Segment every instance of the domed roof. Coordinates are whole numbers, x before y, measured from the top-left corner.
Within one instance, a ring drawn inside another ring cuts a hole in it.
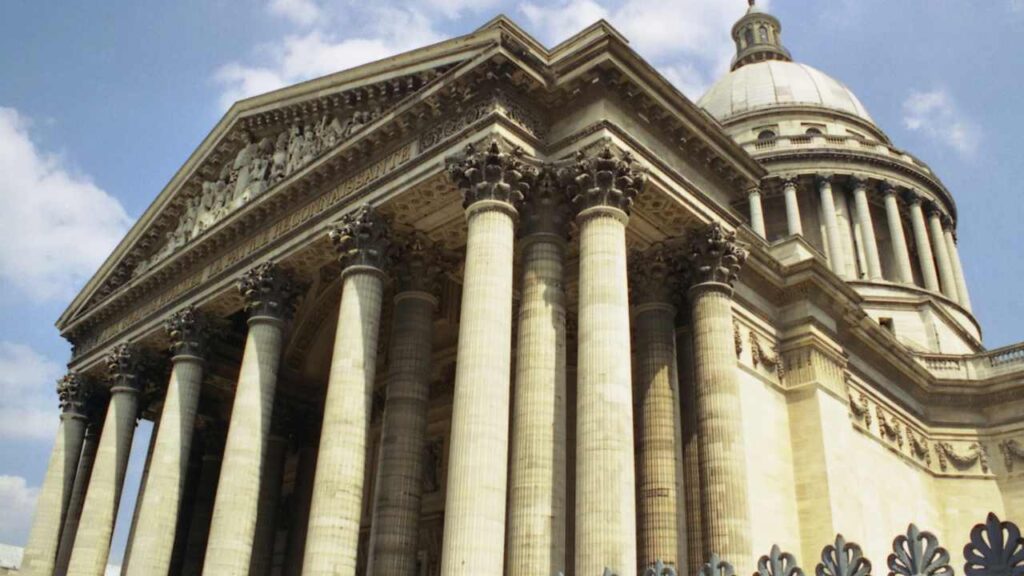
[[[717,82],[697,103],[721,122],[739,114],[766,108],[792,106],[811,106],[848,113],[874,124],[873,120],[861,102],[845,85],[813,67],[789,61],[770,60],[744,65],[736,69]]]

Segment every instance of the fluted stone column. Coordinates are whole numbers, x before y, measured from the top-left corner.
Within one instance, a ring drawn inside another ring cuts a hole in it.
[[[965,277],[963,271],[952,223],[948,218],[943,222],[944,228],[944,235],[951,262],[954,272],[960,304],[969,311],[972,309],[968,290]]]
[[[761,189],[756,187],[748,190],[748,198],[751,226],[755,233],[763,238],[767,238],[763,209]]]
[[[625,234],[630,205],[645,183],[645,175],[635,168],[632,158],[627,154],[618,157],[606,146],[596,157],[579,156],[571,171],[573,200],[580,210],[577,216],[580,240],[577,393],[575,573],[580,575],[601,574],[606,567],[619,574],[630,573],[637,567],[636,507],[630,330]]]
[[[895,264],[897,281],[906,284],[914,284],[910,258],[896,195],[896,189],[890,185],[884,183],[882,190],[886,212],[889,234],[893,252],[893,260]]]
[[[675,325],[676,309],[672,302],[679,294],[678,263],[672,250],[663,244],[658,244],[639,255],[634,255],[630,263],[631,294],[635,335],[635,369],[639,429],[637,465],[638,543],[638,574],[660,561],[681,573],[685,573],[685,497],[683,489],[681,402],[676,355]]]
[[[269,576],[270,572],[276,535],[278,506],[280,502],[285,460],[287,456],[288,440],[283,430],[273,430],[269,440],[267,453],[261,479],[260,501],[253,547],[253,552],[250,562],[249,576]],[[281,420],[275,417],[275,423]]]
[[[942,216],[940,209],[933,203],[928,203],[928,222],[931,241],[939,275],[942,293],[954,301],[959,301],[956,278],[949,253],[941,220]]]
[[[831,269],[839,276],[843,278],[848,277],[842,240],[839,227],[832,186],[832,180],[830,176],[820,176],[817,181],[819,188],[820,199],[828,243],[828,247]]]
[[[867,183],[862,179],[853,179],[853,190],[859,225],[864,246],[865,257],[867,265],[868,277],[872,280],[882,280],[883,276],[873,221],[868,200]]]
[[[372,207],[366,205],[347,215],[329,232],[342,266],[342,291],[327,390],[304,559],[304,575],[355,575],[365,477],[367,441],[371,416],[372,390],[376,372],[377,347],[386,267],[390,259],[391,245],[387,223]]]
[[[57,435],[36,505],[36,510],[28,542],[24,551],[21,571],[27,574],[50,576],[54,570],[62,530],[72,497],[87,424],[85,406],[91,387],[78,373],[71,372],[58,381],[57,388],[61,412]]]
[[[162,576],[168,574],[175,540],[167,535],[175,533],[184,488],[204,367],[204,352],[206,336],[206,322],[201,312],[190,306],[171,316],[165,327],[171,342],[172,370],[155,439],[134,533],[132,552],[127,565],[127,576]]]
[[[111,386],[110,391],[111,396],[82,512],[82,516],[70,559],[68,572],[69,576],[101,576],[105,573],[112,536],[139,411],[139,397],[142,385],[140,374],[140,353],[132,344],[120,344],[105,358]]]
[[[273,263],[268,262],[259,265],[245,273],[239,282],[239,289],[246,301],[245,308],[249,315],[247,336],[236,388],[210,528],[203,570],[204,576],[246,576],[249,570],[257,520],[262,469],[266,458],[280,359],[282,353],[284,325],[291,312],[294,289],[290,276]]]
[[[691,246],[691,261],[693,284],[689,290],[691,303],[700,464],[703,558],[715,553],[739,565],[752,560],[750,509],[747,493],[747,474],[733,328],[732,303],[733,285],[748,253],[735,241],[735,232],[728,232],[716,223],[696,235]]]
[[[430,240],[420,233],[400,241],[400,255],[395,267],[397,293],[394,299],[393,323],[390,341],[388,384],[383,418],[380,457],[371,525],[367,574],[371,576],[416,576],[426,434],[434,319],[437,303],[438,284],[442,263]]]
[[[908,191],[906,195],[910,214],[919,263],[925,288],[932,291],[939,292],[940,288],[931,244],[928,234],[922,208],[922,197],[913,191]]]
[[[787,220],[787,230],[789,235],[803,235],[803,231],[797,192],[797,182],[795,178],[787,178],[783,183],[783,188]]]
[[[199,431],[201,435],[203,455],[190,524],[188,530],[181,576],[199,576],[202,571],[222,462],[226,431],[220,425],[204,422]]]
[[[71,497],[61,535],[55,567],[53,571],[54,576],[66,576],[76,534],[79,526],[89,480],[91,476],[98,448],[101,429],[106,410],[106,398],[99,399],[94,395],[89,402],[88,415],[88,421]]]
[[[504,573],[510,393],[514,229],[516,214],[515,204],[521,200],[533,170],[522,164],[519,148],[505,153],[495,140],[484,150],[468,147],[465,156],[450,166],[450,175],[463,191],[468,230],[451,429],[441,572],[442,576],[473,576]]]
[[[522,235],[519,244],[522,273],[512,426],[512,448],[509,494],[508,576],[554,575],[566,571],[566,315],[564,286],[566,241],[569,215],[564,192],[551,170],[545,170],[539,186],[531,194],[523,211]]]

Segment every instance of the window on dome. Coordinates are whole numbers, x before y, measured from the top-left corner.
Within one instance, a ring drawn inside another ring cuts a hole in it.
[[[766,130],[768,129],[760,131],[757,138],[758,141],[766,141],[775,139],[778,135],[772,130]]]
[[[744,35],[746,46],[751,46],[754,42],[754,35],[752,29],[747,28]]]
[[[759,32],[760,42],[765,43],[769,43],[769,39],[768,30],[766,26],[760,26]]]
[[[823,133],[821,129],[815,127],[811,127],[806,130],[805,134],[809,136],[818,136],[823,135]]]

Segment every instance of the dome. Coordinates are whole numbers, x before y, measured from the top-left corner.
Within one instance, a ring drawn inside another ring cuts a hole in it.
[[[778,60],[770,60],[744,65],[731,72],[715,84],[697,103],[720,122],[743,113],[768,108],[790,106],[812,106],[851,114],[869,123],[875,123],[861,102],[845,85],[813,67],[794,62]]]

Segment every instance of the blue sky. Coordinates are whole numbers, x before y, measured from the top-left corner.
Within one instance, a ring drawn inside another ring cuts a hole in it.
[[[62,372],[69,350],[52,325],[64,306],[235,99],[342,69],[473,30],[499,12],[506,13],[550,46],[598,18],[606,18],[629,38],[634,46],[694,101],[725,70],[732,51],[728,30],[746,7],[744,0],[588,0],[517,2],[494,0],[345,1],[289,0],[190,0],[171,2],[108,0],[104,2],[5,2],[0,9],[0,180],[0,501],[7,512],[0,519],[0,542],[23,545],[57,423],[54,381]],[[975,308],[990,348],[1023,340],[1024,300],[1018,291],[1024,276],[1020,145],[1024,119],[1018,108],[1024,86],[1020,39],[1024,31],[1024,0],[829,0],[772,0],[768,6],[784,23],[784,40],[796,59],[823,70],[851,86],[895,143],[931,163],[958,200],[960,249]],[[139,427],[111,562],[119,562],[150,426]]]

